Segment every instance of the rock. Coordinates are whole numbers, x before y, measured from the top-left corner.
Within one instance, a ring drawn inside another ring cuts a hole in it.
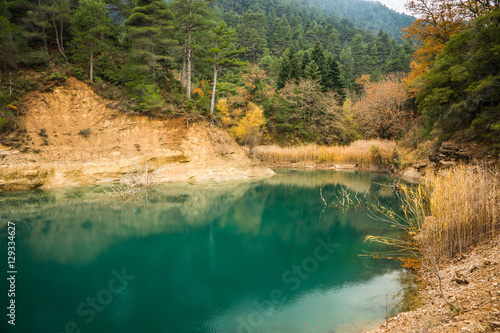
[[[500,322],[496,321],[492,321],[494,322],[489,322],[489,325],[493,328],[500,328]]]
[[[414,166],[414,168],[418,170],[419,171],[421,170],[419,169],[425,168],[427,165],[427,163],[422,161],[417,162]]]
[[[433,162],[439,163],[444,166],[454,165],[459,161],[469,162],[474,152],[469,148],[464,145],[456,143],[450,142],[443,142],[436,152],[430,154],[429,159]]]
[[[453,281],[460,285],[465,285],[469,284],[469,281],[465,279],[458,278],[455,278],[451,280]]]
[[[402,177],[408,180],[415,180],[419,181],[423,179],[423,177],[417,170],[417,169],[410,167],[403,171]]]
[[[450,166],[455,165],[458,163],[455,161],[451,161],[441,160],[438,162],[444,166]]]

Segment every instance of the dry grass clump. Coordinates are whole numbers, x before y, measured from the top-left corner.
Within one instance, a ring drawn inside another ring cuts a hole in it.
[[[148,192],[157,188],[158,182],[156,178],[151,172],[152,171],[148,163],[144,165],[140,165],[136,171],[127,173],[121,180],[119,185],[113,186],[111,188],[111,192],[107,192],[110,194],[124,199],[138,199],[148,195]]]
[[[493,168],[481,165],[458,165],[435,174],[431,174],[426,177],[426,186],[430,189],[429,206],[431,217],[426,217],[422,224],[420,233],[417,238],[422,247],[423,256],[433,256],[438,262],[459,255],[482,241],[494,238],[500,229],[500,173],[498,168]]]
[[[290,147],[266,146],[258,146],[254,148],[254,156],[265,162],[279,164],[303,162],[328,163],[344,163],[364,165],[368,165],[385,163],[390,164],[397,153],[397,148],[396,143],[386,140],[360,140],[354,142],[347,146],[320,146],[315,144],[311,144],[306,146]]]
[[[365,240],[387,244],[402,249],[397,253],[419,252],[422,264],[434,267],[439,263],[457,256],[465,252],[482,241],[490,240],[497,236],[500,229],[500,169],[481,165],[468,165],[460,164],[444,170],[426,175],[423,183],[416,186],[408,186],[404,184],[399,184],[397,193],[402,203],[402,213],[397,213],[393,210],[379,205],[374,205],[368,209],[368,214],[374,219],[388,222],[393,226],[405,231],[410,237],[406,239],[395,239],[379,236],[368,235]]]

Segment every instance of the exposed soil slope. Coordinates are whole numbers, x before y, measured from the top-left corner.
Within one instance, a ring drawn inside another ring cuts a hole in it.
[[[469,254],[456,259],[440,268],[439,274],[442,281],[443,292],[448,301],[461,311],[452,313],[437,291],[439,281],[435,275],[423,274],[423,280],[428,286],[418,292],[424,305],[420,308],[413,311],[402,313],[382,324],[379,330],[371,331],[373,333],[392,332],[396,333],[431,332],[437,333],[472,332],[500,332],[500,240],[498,236],[494,241],[479,246]]]
[[[238,145],[225,130],[205,122],[190,123],[182,120],[166,120],[154,119],[141,115],[127,115],[113,109],[113,104],[100,98],[85,84],[74,78],[69,78],[64,86],[54,88],[53,92],[42,93],[36,92],[28,94],[25,100],[26,113],[22,119],[26,130],[23,146],[17,149],[0,145],[0,190],[24,189],[39,187],[52,187],[93,183],[107,183],[117,181],[127,173],[138,169],[147,162],[153,170],[158,180],[164,182],[203,180],[216,180],[269,175],[274,172],[259,162],[248,157],[247,152]]]

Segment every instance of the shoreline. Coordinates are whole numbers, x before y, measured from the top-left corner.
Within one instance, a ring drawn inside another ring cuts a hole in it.
[[[439,283],[437,276],[433,274],[418,272],[425,287],[417,290],[422,305],[410,311],[400,313],[381,324],[379,329],[363,332],[367,333],[380,333],[391,332],[396,333],[429,332],[449,333],[458,332],[496,332],[500,330],[500,235],[496,238],[481,244],[460,257],[440,266],[438,274],[442,281],[443,292],[448,301],[460,310],[453,313],[434,287]]]
[[[43,163],[22,163],[10,165],[0,165],[0,192],[23,190],[59,188],[69,186],[96,185],[116,184],[129,173],[137,172],[141,165],[149,164],[150,173],[155,176],[159,184],[185,182],[245,180],[247,179],[267,177],[273,175],[275,170],[324,170],[353,172],[358,171],[386,174],[391,174],[392,169],[387,166],[359,166],[352,164],[318,164],[305,162],[281,164],[274,164],[262,162],[254,158],[250,158],[247,166],[230,166],[226,168],[218,165],[190,165],[189,161],[160,164],[154,164],[158,157],[152,156],[144,156],[140,158],[135,158],[131,160],[117,160],[97,162],[65,162]],[[410,181],[418,181],[418,178],[404,177],[403,172],[397,172],[396,175]],[[153,160],[153,166],[149,163]]]

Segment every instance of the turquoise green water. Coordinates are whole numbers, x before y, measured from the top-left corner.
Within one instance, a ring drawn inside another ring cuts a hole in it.
[[[398,206],[387,176],[367,173],[287,171],[261,181],[166,185],[138,201],[129,202],[115,199],[105,192],[110,188],[96,186],[0,194],[0,257],[3,278],[0,284],[2,297],[0,332],[178,332],[319,332],[354,332],[378,327],[399,300],[401,271],[395,262],[359,257],[361,253],[380,250],[376,245],[363,242],[366,234],[386,235],[394,231],[384,224],[370,219],[362,208],[345,210],[324,207],[319,188],[329,203],[343,187],[348,192],[388,206]],[[16,245],[15,326],[9,325],[7,314],[9,284],[7,280],[7,221],[16,222]]]

